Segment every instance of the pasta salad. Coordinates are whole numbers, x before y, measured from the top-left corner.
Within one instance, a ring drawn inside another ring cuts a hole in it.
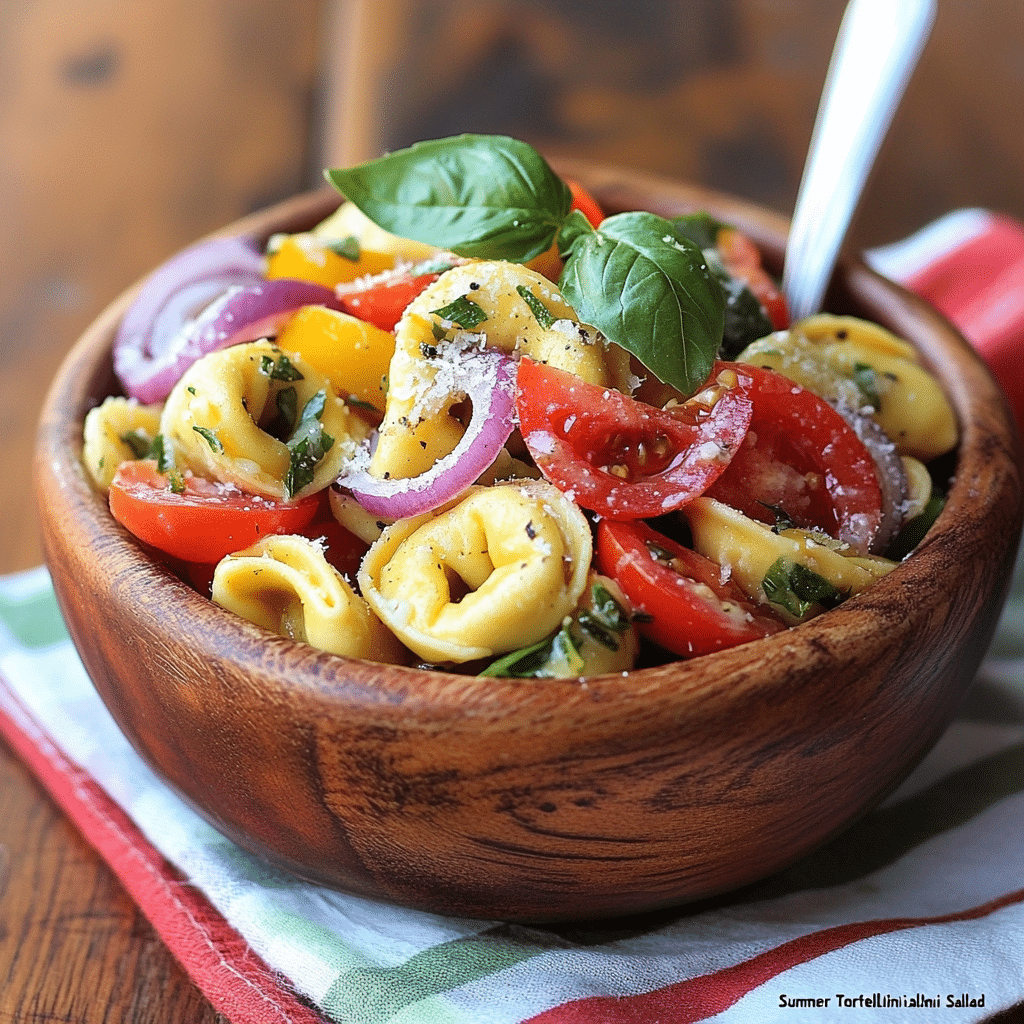
[[[893,569],[934,521],[959,428],[948,400],[909,344],[872,322],[824,313],[790,324],[782,295],[747,236],[703,213],[667,219],[642,210],[606,216],[583,187],[561,179],[532,147],[507,137],[467,135],[419,144],[356,167],[326,172],[344,198],[335,213],[309,231],[272,237],[264,246],[244,238],[207,240],[173,258],[147,279],[120,326],[112,354],[123,390],[89,412],[84,425],[83,462],[119,523],[214,602],[266,629],[347,657],[494,676],[571,677],[601,674],[707,653],[768,636],[835,607]]]

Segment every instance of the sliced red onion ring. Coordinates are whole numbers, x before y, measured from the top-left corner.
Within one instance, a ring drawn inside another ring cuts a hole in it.
[[[149,361],[149,376],[128,392],[145,403],[163,400],[190,365],[209,352],[275,334],[301,306],[320,305],[341,309],[333,289],[314,283],[295,279],[279,278],[242,286],[229,287],[193,320],[188,321],[168,340],[163,352]]]
[[[179,343],[176,339],[182,328],[229,288],[256,284],[263,280],[266,262],[251,240],[246,238],[215,238],[202,241],[171,257],[145,280],[123,319],[113,346],[114,370],[128,394],[146,402],[159,401],[171,388],[165,384],[169,365],[173,365],[173,351]]]
[[[873,459],[882,499],[881,519],[875,533],[869,540],[869,551],[875,554],[883,554],[899,531],[903,523],[908,489],[907,477],[896,446],[872,417],[851,409],[848,405],[840,402],[833,405],[856,433]]]
[[[468,487],[491,465],[513,430],[516,366],[512,357],[501,350],[475,347],[463,351],[461,381],[472,404],[472,414],[463,436],[454,450],[419,476],[401,479],[378,479],[362,468],[343,473],[334,486],[352,494],[363,508],[372,515],[394,519],[405,518],[431,511],[458,495]]]

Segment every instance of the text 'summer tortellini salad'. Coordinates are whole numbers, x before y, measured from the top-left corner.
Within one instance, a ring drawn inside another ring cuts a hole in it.
[[[144,284],[115,338],[114,365],[124,391],[89,412],[84,427],[84,463],[120,523],[214,602],[266,629],[344,656],[492,676],[575,678],[706,654],[777,632],[834,607],[890,571],[912,549],[940,509],[958,425],[943,391],[906,342],[871,322],[823,314],[793,324],[750,239],[704,214],[667,219],[642,211],[607,216],[582,187],[561,179],[531,146],[505,137],[466,135],[422,143],[354,168],[327,172],[344,199],[337,212],[308,232],[275,236],[260,250],[246,237],[202,242],[165,263]]]

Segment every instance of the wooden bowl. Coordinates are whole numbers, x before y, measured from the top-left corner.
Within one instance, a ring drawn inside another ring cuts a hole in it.
[[[1022,521],[1018,442],[1000,391],[979,359],[941,316],[857,262],[838,272],[827,308],[872,318],[917,343],[925,361],[943,381],[960,419],[963,437],[948,505],[917,551],[887,577],[839,608],[783,634],[695,660],[584,681],[484,679],[344,659],[271,635],[209,603],[142,550],[112,518],[79,464],[85,411],[115,389],[110,342],[131,294],[114,301],[72,350],[53,384],[41,421],[36,472],[47,562],[71,635],[102,698],[142,757],[216,828],[252,852],[299,876],[351,893],[447,914],[530,921],[592,918],[647,910],[710,896],[767,876],[824,843],[890,793],[941,734],[983,657],[1003,601]],[[751,233],[778,269],[786,232],[785,220],[736,200],[641,174],[563,163],[558,168],[588,185],[608,211],[642,208],[669,215],[703,208]],[[314,193],[272,208],[224,231],[262,235],[312,226],[334,206],[336,194]]]

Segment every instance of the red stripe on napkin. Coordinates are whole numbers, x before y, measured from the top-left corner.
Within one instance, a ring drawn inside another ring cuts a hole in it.
[[[831,927],[802,936],[728,968],[638,995],[623,997],[590,997],[557,1006],[532,1018],[523,1024],[641,1024],[693,1024],[723,1012],[753,990],[788,970],[863,939],[917,927],[977,919],[1024,900],[1024,890],[1018,890],[978,906],[954,913],[931,917],[881,919]]]
[[[69,761],[42,731],[38,729],[0,676],[6,700],[17,707],[19,721],[0,711],[0,733],[38,778],[91,845],[96,848],[152,924],[157,933],[216,1010],[238,1024],[325,1024],[325,1018],[304,1004],[277,973],[271,970],[251,949],[245,940],[196,889],[181,882],[171,866],[91,777]]]
[[[873,251],[884,258],[878,269],[921,297],[929,301],[953,323],[982,356],[1006,394],[1019,428],[1024,435],[1024,227],[1012,218],[987,211],[956,211],[923,228],[916,235],[887,249]],[[874,263],[872,252],[866,253],[868,263]],[[921,251],[914,253],[915,240]]]

